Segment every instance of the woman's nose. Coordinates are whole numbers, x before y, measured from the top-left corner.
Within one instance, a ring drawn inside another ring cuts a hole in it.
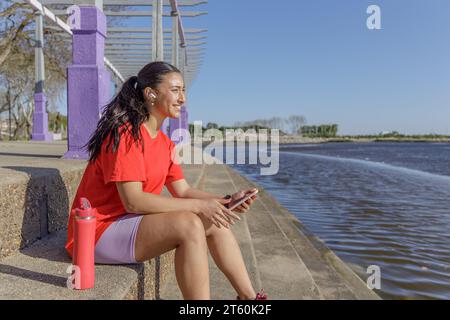
[[[185,93],[182,92],[179,97],[179,102],[182,104],[186,103],[185,102]]]

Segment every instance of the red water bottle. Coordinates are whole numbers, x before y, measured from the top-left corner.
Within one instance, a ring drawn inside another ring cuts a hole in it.
[[[79,290],[93,288],[95,279],[94,254],[95,247],[96,209],[91,207],[91,206],[87,198],[80,198],[80,208],[75,208],[74,223],[74,235],[73,256],[72,263],[75,269],[75,283],[74,288]]]

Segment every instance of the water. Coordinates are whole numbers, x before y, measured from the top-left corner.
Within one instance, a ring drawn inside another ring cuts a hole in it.
[[[365,281],[369,275],[366,271],[369,265],[378,265],[381,270],[381,290],[375,290],[383,299],[450,299],[450,143],[331,143],[316,145],[280,145],[280,164],[278,174],[271,176],[261,176],[258,165],[232,165],[234,169],[261,185],[321,239]]]

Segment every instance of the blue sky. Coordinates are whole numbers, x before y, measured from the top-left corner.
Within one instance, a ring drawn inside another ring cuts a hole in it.
[[[209,15],[184,22],[189,26],[204,26],[208,28],[208,42],[203,66],[188,93],[189,121],[202,120],[204,124],[210,121],[225,125],[236,122],[276,116],[287,117],[292,114],[305,115],[308,124],[338,123],[340,134],[368,134],[394,130],[404,133],[434,133],[450,134],[450,0],[376,0],[372,1],[358,0],[287,0],[283,1],[247,0],[210,0],[208,4],[195,9],[208,9]],[[381,30],[367,30],[367,6],[377,4],[381,10]]]
[[[450,135],[450,0],[289,0],[279,1],[257,0],[209,0],[208,4],[184,10],[208,11],[209,15],[184,19],[185,28],[208,28],[205,60],[188,93],[189,121],[215,122],[221,125],[231,125],[238,121],[248,121],[276,116],[303,115],[309,124],[338,123],[340,134],[372,134],[394,130],[409,134],[439,133]],[[381,10],[381,30],[367,30],[367,7],[372,4],[378,5]],[[170,27],[170,19],[165,18],[166,27]]]

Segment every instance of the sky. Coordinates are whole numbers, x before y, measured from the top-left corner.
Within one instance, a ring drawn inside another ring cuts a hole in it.
[[[408,134],[433,133],[450,134],[450,0],[339,0],[287,0],[283,1],[249,0],[211,0],[203,6],[209,13],[207,17],[196,18],[195,24],[204,24],[208,29],[208,41],[204,63],[188,94],[189,122],[194,119],[228,125],[236,122],[276,116],[285,117],[294,114],[305,115],[308,124],[338,123],[340,134],[368,134],[394,130]],[[372,4],[379,5],[381,12],[381,30],[368,30],[366,23],[368,16],[367,7]]]
[[[184,20],[185,28],[208,28],[208,37],[203,65],[188,92],[187,101],[189,121],[215,122],[221,125],[231,125],[236,122],[270,118],[276,116],[286,118],[291,115],[303,115],[309,125],[336,123],[339,127],[338,134],[372,134],[395,130],[405,134],[450,133],[450,0],[289,0],[279,1],[257,0],[209,0],[208,4],[185,9],[191,11],[208,11],[208,15]],[[369,5],[378,5],[381,11],[381,30],[368,30],[366,23],[370,15],[366,11]]]

